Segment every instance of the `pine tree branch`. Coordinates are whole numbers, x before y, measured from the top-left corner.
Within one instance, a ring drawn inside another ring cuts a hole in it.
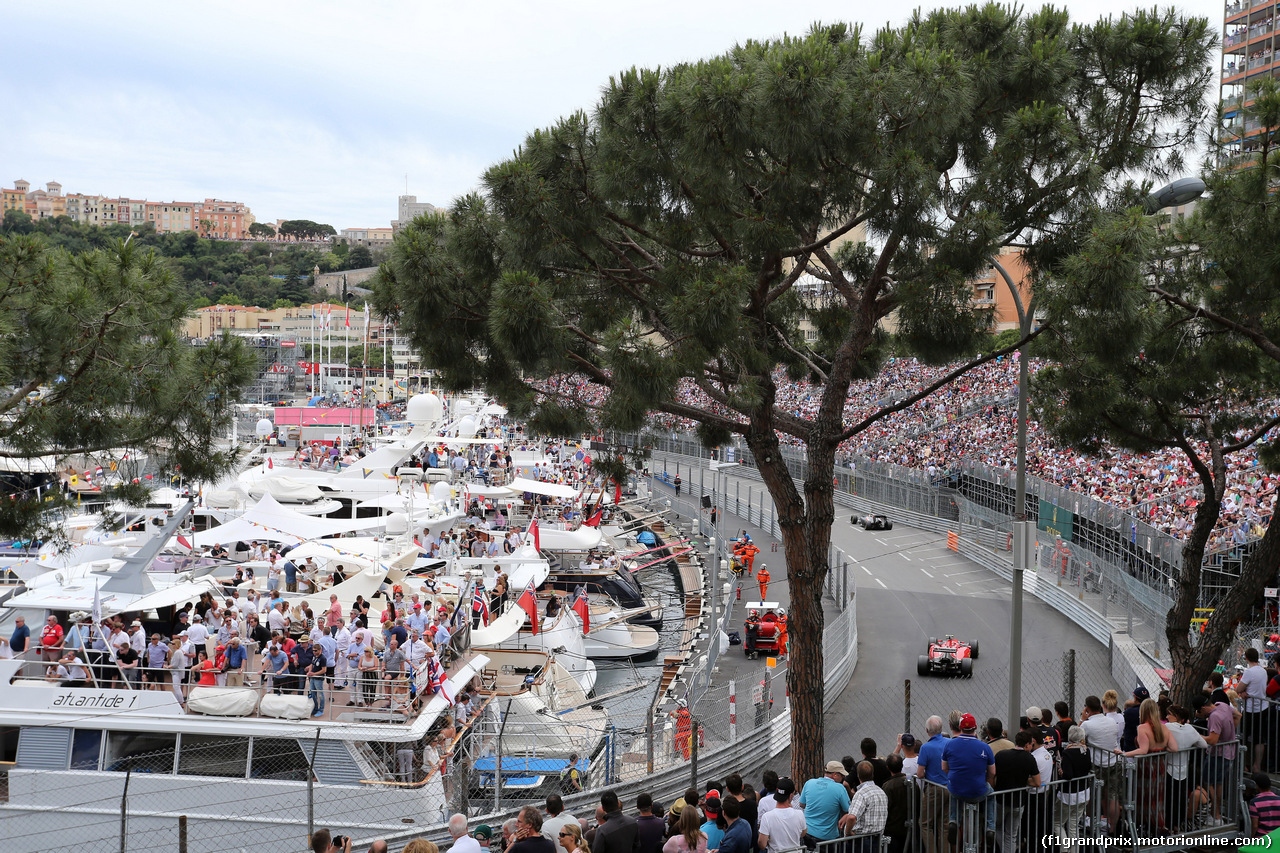
[[[1155,284],[1147,284],[1144,289],[1167,303],[1175,305],[1207,319],[1247,338],[1257,345],[1262,352],[1275,361],[1280,362],[1280,347],[1261,331],[1233,320],[1211,309],[1190,302],[1184,298],[1168,291]]]

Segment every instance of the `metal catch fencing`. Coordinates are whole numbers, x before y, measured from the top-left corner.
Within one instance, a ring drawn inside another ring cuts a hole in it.
[[[1144,652],[1159,660],[1168,652],[1164,620],[1171,605],[1169,573],[1180,559],[1179,542],[1114,508],[1028,477],[1030,519],[1038,517],[1038,494],[1079,511],[1076,541],[1063,542],[1040,530],[1036,567],[1056,572],[1051,581],[1075,589],[1075,598],[1115,631],[1126,631]],[[963,483],[953,474],[914,469],[890,463],[856,460],[854,469],[836,468],[833,473],[836,506],[862,512],[875,505],[892,506],[912,515],[904,523],[953,532],[1003,562],[1011,561],[1013,485],[1011,472],[973,463],[962,467]],[[621,441],[651,441],[655,452],[691,455],[694,459],[656,459],[653,464],[695,479],[711,453],[690,438],[630,436]],[[739,482],[725,490],[730,507],[737,501],[750,516],[768,520],[772,504],[764,487],[743,489]],[[733,471],[735,478],[760,479],[747,448],[734,448],[734,460],[744,463]],[[792,475],[801,478],[808,469],[802,453],[789,448],[782,451]],[[1067,573],[1062,574],[1062,557],[1067,558]],[[1122,531],[1126,518],[1133,523]]]

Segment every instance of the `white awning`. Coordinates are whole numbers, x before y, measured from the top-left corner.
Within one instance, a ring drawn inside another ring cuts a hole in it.
[[[573,498],[578,496],[579,492],[576,488],[570,486],[521,478],[515,478],[506,488],[517,493],[528,492],[562,498]]]
[[[348,519],[317,518],[299,513],[282,505],[269,495],[265,496],[239,518],[197,534],[193,537],[196,548],[214,544],[266,539],[290,544],[355,531],[374,529],[384,527],[387,519],[379,517]]]

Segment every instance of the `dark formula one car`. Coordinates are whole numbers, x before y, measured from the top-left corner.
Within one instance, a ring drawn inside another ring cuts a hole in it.
[[[858,525],[867,530],[891,530],[893,526],[891,521],[889,521],[885,515],[873,514],[869,514],[864,516],[851,516],[851,524]]]
[[[956,639],[950,634],[943,639],[929,638],[927,654],[919,656],[917,671],[920,676],[926,676],[934,673],[967,677],[972,677],[973,662],[978,656],[979,646],[977,641],[967,643]]]

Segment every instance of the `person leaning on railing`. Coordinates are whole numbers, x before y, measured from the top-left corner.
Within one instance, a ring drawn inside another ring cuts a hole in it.
[[[1124,752],[1117,747],[1116,754],[1125,757],[1148,756],[1143,760],[1136,762],[1135,772],[1137,776],[1136,792],[1138,821],[1150,830],[1163,832],[1166,828],[1165,819],[1165,795],[1166,759],[1161,753],[1177,753],[1178,745],[1171,733],[1160,719],[1158,703],[1154,700],[1146,697],[1139,706],[1139,723],[1136,735],[1137,747]]]

